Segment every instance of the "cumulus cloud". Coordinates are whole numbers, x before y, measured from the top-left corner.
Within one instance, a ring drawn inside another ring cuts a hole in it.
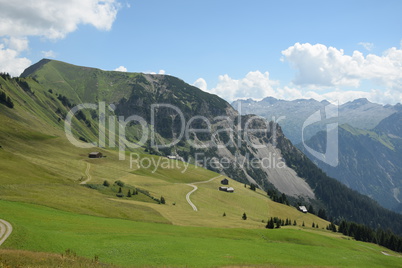
[[[19,38],[15,37],[11,37],[9,38],[3,38],[3,41],[4,45],[8,47],[9,49],[14,50],[18,52],[21,52],[28,49],[29,43],[27,38],[25,37]]]
[[[13,76],[19,76],[23,72],[25,68],[31,65],[31,61],[25,57],[21,57],[21,53],[28,49],[28,39],[23,37],[23,38],[10,37],[8,38],[3,38],[0,44],[0,72],[4,72],[8,73]]]
[[[1,9],[0,10],[0,36],[43,36],[50,39],[59,39],[76,30],[79,24],[89,24],[100,30],[110,30],[115,19],[120,6],[116,0],[67,0],[63,1],[43,0],[36,1],[16,0],[11,1],[7,0],[0,0]]]
[[[402,103],[402,92],[389,89],[390,90],[373,89],[369,91],[343,89],[337,88],[325,91],[310,90],[299,86],[283,86],[285,87],[276,86],[277,82],[271,80],[267,81],[267,77],[263,75],[254,76],[251,83],[244,83],[244,81],[249,81],[251,77],[247,77],[236,80],[231,78],[227,75],[222,75],[220,79],[215,87],[211,89],[207,89],[207,82],[202,78],[197,79],[193,84],[195,86],[205,91],[219,96],[230,102],[239,99],[245,99],[250,98],[255,100],[259,100],[268,97],[272,97],[285,100],[306,99],[314,99],[319,101],[326,100],[335,103],[343,104],[350,101],[361,98],[366,98],[371,102],[383,104],[391,104]],[[255,90],[254,85],[265,85],[265,90]],[[248,94],[243,93],[248,91]]]
[[[197,79],[193,84],[194,86],[199,88],[200,89],[204,91],[207,91],[207,83],[205,79],[201,78]]]
[[[97,30],[110,30],[118,12],[120,5],[116,0],[67,0],[63,1],[43,0],[30,1],[22,0],[0,0],[0,37],[3,37],[0,42],[0,71],[7,72],[15,76],[19,75],[25,68],[31,65],[31,61],[21,55],[24,51],[28,50],[28,36],[38,36],[53,40],[64,38],[67,34],[76,30],[80,24],[85,24],[94,26]],[[54,58],[56,55],[52,50],[40,52],[47,58]]]
[[[248,73],[244,78],[238,79],[233,79],[227,74],[219,76],[219,80],[217,86],[209,90],[207,89],[207,85],[205,80],[201,78],[196,80],[195,85],[202,89],[211,93],[216,94],[229,101],[235,100],[239,98],[250,98],[259,99],[274,93],[273,86],[280,84],[278,81],[270,80],[269,72],[263,73],[259,71],[254,71]]]
[[[328,47],[321,44],[312,45],[308,43],[303,44],[297,43],[281,52],[285,59],[298,71],[293,83],[297,85],[315,88],[346,86],[358,88],[363,80],[370,80],[378,85],[400,90],[402,91],[402,50],[394,47],[387,50],[381,56],[370,54],[365,57],[361,52],[355,51],[350,55],[345,55],[343,50],[332,47]]]
[[[123,66],[119,66],[119,67],[114,70],[114,71],[123,72],[127,72],[127,68]]]
[[[361,42],[357,44],[363,46],[366,50],[370,51],[374,48],[374,44],[373,43],[365,42]]]

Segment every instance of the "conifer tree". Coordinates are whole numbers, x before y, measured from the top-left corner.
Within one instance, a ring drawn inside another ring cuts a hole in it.
[[[266,227],[266,228],[270,229],[274,229],[274,221],[272,217],[271,216],[270,220],[268,220]]]

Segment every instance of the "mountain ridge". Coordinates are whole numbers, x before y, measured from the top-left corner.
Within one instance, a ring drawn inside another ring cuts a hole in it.
[[[371,197],[387,208],[401,213],[401,198],[400,194],[402,187],[402,178],[400,175],[402,171],[399,164],[402,156],[402,130],[397,122],[401,122],[402,116],[401,112],[397,112],[384,119],[373,130],[364,130],[353,127],[349,125],[343,125],[339,127],[339,165],[336,167],[331,167],[316,159],[305,150],[302,144],[296,145],[330,176],[335,178],[355,190]],[[319,151],[323,151],[325,147],[326,132],[319,132],[305,143],[312,148]]]
[[[337,219],[343,217],[370,224],[375,229],[381,220],[376,215],[381,215],[393,222],[399,217],[381,208],[371,200],[350,191],[346,187],[327,177],[316,167],[286,138],[278,124],[255,119],[247,126],[253,129],[265,128],[264,132],[250,134],[249,137],[253,144],[264,148],[254,148],[244,140],[247,120],[254,117],[250,116],[236,117],[237,113],[227,102],[214,95],[206,94],[176,78],[158,75],[153,75],[150,83],[144,74],[109,72],[50,61],[25,78],[18,78],[1,82],[8,87],[19,110],[25,102],[30,105],[25,108],[38,115],[46,122],[59,129],[63,128],[65,116],[70,108],[85,101],[103,101],[117,105],[116,109],[106,109],[105,116],[111,118],[119,116],[115,111],[119,111],[119,100],[126,99],[125,103],[131,104],[134,110],[149,108],[150,104],[145,102],[146,97],[159,92],[158,98],[169,103],[177,103],[181,107],[188,109],[187,118],[199,111],[205,112],[212,128],[217,133],[213,137],[199,133],[193,133],[189,136],[195,144],[203,144],[212,141],[219,145],[226,145],[222,148],[195,149],[186,143],[178,143],[171,148],[156,150],[146,142],[143,148],[149,153],[165,156],[178,154],[187,161],[194,161],[194,155],[200,153],[207,159],[218,160],[226,157],[231,165],[227,168],[217,165],[212,161],[202,166],[235,179],[244,184],[257,183],[262,189],[273,189],[278,188],[290,195],[301,196],[303,204],[312,202],[316,208],[324,208]],[[100,114],[96,111],[85,111],[73,120],[76,137],[88,142],[95,140],[98,136]],[[180,117],[165,109],[152,127],[156,130],[155,138],[160,144],[168,143],[176,137]],[[127,141],[134,142],[138,141],[142,132],[140,124],[134,122],[134,124],[127,124]],[[262,166],[261,160],[267,157],[271,157],[272,162],[281,163],[279,167],[270,168]],[[208,127],[205,120],[199,118],[190,125],[199,129]],[[353,200],[359,207],[350,207],[345,211],[341,200]],[[385,225],[402,234],[402,225],[389,223]],[[201,95],[197,98],[186,96],[188,87]],[[249,162],[258,161],[256,167],[240,165],[243,161]],[[224,118],[210,118],[218,114],[213,111],[223,112]],[[60,71],[53,68],[42,68],[54,64]],[[234,135],[224,130],[231,127]],[[110,133],[106,131],[106,139],[111,139]],[[287,180],[284,188],[279,183]],[[173,90],[165,90],[166,85]],[[325,196],[331,196],[330,200]]]
[[[322,111],[330,104],[327,100],[319,101],[312,99],[299,99],[291,101],[277,99],[272,97],[268,97],[260,101],[250,100],[236,100],[230,104],[235,108],[241,107],[241,114],[255,114],[266,118],[269,120],[279,120],[278,123],[280,123],[286,136],[295,144],[302,142],[302,133],[303,131],[305,141],[309,139],[318,132],[326,129],[326,124],[331,121],[324,118],[319,122],[308,126],[307,128],[303,129],[303,123],[313,114],[318,111]],[[354,127],[365,129],[372,129],[383,119],[394,113],[401,111],[401,104],[391,105],[384,105],[373,103],[364,98],[360,98],[335,107],[338,113],[337,120],[338,124],[349,124]]]

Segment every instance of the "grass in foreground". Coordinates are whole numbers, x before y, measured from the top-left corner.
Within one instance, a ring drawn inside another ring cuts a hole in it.
[[[62,254],[47,253],[41,252],[37,252],[17,250],[5,250],[0,250],[0,267],[5,268],[24,267],[28,267],[32,268],[37,267],[55,267],[78,268],[86,267],[91,268],[96,268],[100,267],[107,268],[112,268],[116,266],[114,266],[102,263],[95,259],[89,259],[77,256],[74,252],[68,251]]]
[[[380,267],[402,267],[402,255],[386,256],[380,252],[388,250],[373,244],[363,243],[351,240],[340,235],[324,231],[294,228],[283,228],[274,230],[260,229],[228,229],[197,227],[186,227],[155,223],[135,222],[124,220],[74,214],[40,206],[6,201],[0,201],[1,217],[12,223],[14,227],[14,232],[4,244],[5,248],[58,253],[64,252],[68,249],[75,251],[78,255],[91,259],[98,255],[100,262],[109,263],[122,266],[172,267],[209,267],[235,265],[294,266]]]

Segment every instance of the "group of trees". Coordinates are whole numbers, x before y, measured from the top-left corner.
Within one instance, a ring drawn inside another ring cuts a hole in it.
[[[337,232],[337,228],[335,224],[331,222],[326,228],[328,230],[335,232]]]
[[[123,194],[123,192],[122,187],[119,187],[119,190],[117,194],[115,195],[118,197],[122,197],[126,196],[127,197],[131,197],[135,195],[138,195],[138,190],[136,189],[132,189],[134,190],[128,189],[128,191],[126,195]]]
[[[286,195],[284,193],[280,194],[275,190],[268,189],[267,192],[269,198],[275,202],[280,203],[287,205],[289,205],[289,202]]]
[[[11,99],[5,92],[1,91],[0,92],[0,103],[5,105],[10,108],[13,108],[14,106],[14,104]]]
[[[15,78],[15,80],[20,87],[26,92],[31,93],[33,95],[35,94],[32,90],[30,86],[26,80],[22,78],[17,78],[19,77]]]
[[[339,225],[338,232],[348,236],[352,237],[358,241],[369,242],[377,244],[398,252],[402,252],[402,237],[396,235],[390,231],[385,231],[381,229],[374,230],[367,226],[359,224],[353,222],[349,222],[342,220]]]
[[[257,185],[256,185],[252,183],[249,185],[250,190],[256,191]],[[246,185],[245,186],[246,188]]]
[[[10,80],[11,78],[11,77],[9,73],[1,72],[0,73],[0,77],[1,77],[6,80]]]
[[[268,221],[266,227],[266,228],[270,229],[279,228],[282,226],[286,226],[291,225],[296,226],[297,224],[296,220],[293,221],[293,225],[291,220],[287,218],[286,220],[281,219],[277,217],[271,217]]]
[[[118,193],[115,195],[118,197],[131,197],[135,195],[138,195],[138,190],[136,188],[132,189],[128,189],[128,190],[126,195],[123,194],[123,190],[122,188],[126,185],[121,181],[119,180],[114,182],[114,185],[119,187]],[[106,187],[110,187],[110,183],[106,180],[105,180],[102,185]]]
[[[60,95],[57,96],[57,99],[61,101],[60,102],[66,107],[71,108],[74,106],[66,96],[60,94]]]

